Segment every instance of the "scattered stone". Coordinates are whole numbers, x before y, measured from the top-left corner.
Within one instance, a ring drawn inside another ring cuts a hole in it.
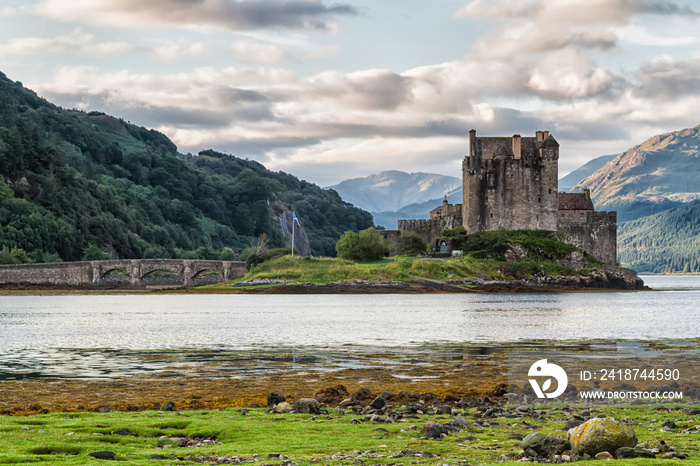
[[[615,457],[619,459],[642,458],[655,458],[656,456],[652,451],[645,449],[641,448],[621,447],[615,451]]]
[[[296,413],[315,414],[321,414],[320,408],[321,408],[319,401],[313,398],[302,398],[302,399],[295,401],[292,407],[292,411]]]
[[[175,407],[175,404],[172,402],[167,402],[167,403],[163,405],[160,409],[162,411],[173,411]]]
[[[465,429],[469,427],[469,423],[468,422],[464,417],[460,416],[446,423],[448,425],[454,427],[458,429]]]
[[[675,422],[671,420],[666,420],[662,425],[663,428],[672,430],[677,428],[677,426]]]
[[[443,434],[448,435],[449,429],[442,425],[431,421],[425,424],[421,431],[421,436],[426,437],[429,439],[438,439],[442,438]]]
[[[339,407],[342,408],[346,408],[354,403],[352,398],[346,398],[340,402]]]
[[[116,456],[114,452],[108,451],[99,451],[97,452],[93,452],[88,454],[87,456],[102,460],[115,460]]]
[[[606,451],[603,451],[596,454],[595,457],[596,460],[610,460],[614,459],[613,455]]]
[[[131,432],[130,432],[126,430],[118,430],[111,433],[115,434],[113,435],[126,436],[130,436],[132,435]]]
[[[565,426],[564,426],[563,430],[568,431],[577,427],[583,423],[583,421],[577,420],[569,420]]]
[[[100,407],[98,410],[99,413],[105,413],[114,412],[114,409],[110,407]]]
[[[595,418],[585,422],[574,429],[570,437],[573,453],[580,455],[587,455],[593,456],[599,452],[604,451],[616,451],[622,447],[634,447],[638,443],[636,435],[631,428],[622,424],[613,418]]]
[[[367,400],[375,398],[374,397],[374,396],[370,390],[366,388],[362,388],[355,393],[352,397],[354,401],[363,401]]]
[[[151,459],[157,460],[161,460],[164,458],[161,456],[156,454],[152,454],[148,457]]]

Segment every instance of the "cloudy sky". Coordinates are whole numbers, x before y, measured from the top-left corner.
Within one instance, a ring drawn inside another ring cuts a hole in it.
[[[102,111],[168,134],[184,153],[210,148],[263,162],[269,169],[286,171],[324,186],[346,179],[391,169],[459,175],[471,127],[483,136],[533,135],[536,130],[549,130],[561,143],[560,175],[564,174],[594,157],[623,151],[655,134],[700,125],[700,2],[683,0],[267,0],[0,0],[0,70],[63,107]]]

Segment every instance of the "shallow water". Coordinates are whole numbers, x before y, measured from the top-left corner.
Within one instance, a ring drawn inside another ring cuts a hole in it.
[[[0,378],[70,377],[101,378],[168,370],[177,372],[192,370],[204,364],[234,376],[286,364],[329,370],[366,364],[362,354],[381,354],[398,364],[414,355],[441,358],[464,351],[537,341],[564,342],[595,340],[690,340],[700,337],[700,276],[646,276],[643,280],[656,291],[534,294],[324,295],[117,295],[86,296],[0,296]]]

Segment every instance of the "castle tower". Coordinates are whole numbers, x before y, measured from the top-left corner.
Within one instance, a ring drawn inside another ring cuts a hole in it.
[[[462,216],[464,225],[468,233],[497,230],[501,228],[508,230],[557,230],[558,204],[558,170],[559,144],[548,132],[538,131],[535,137],[522,137],[518,134],[511,137],[476,137],[476,130],[470,130],[469,155],[463,160],[463,193]]]

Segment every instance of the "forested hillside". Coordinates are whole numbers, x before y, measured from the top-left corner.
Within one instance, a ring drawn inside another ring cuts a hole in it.
[[[314,255],[333,255],[335,243],[344,231],[365,229],[372,225],[371,215],[342,201],[337,194],[284,173],[272,173],[259,163],[207,150],[194,158],[180,154],[174,144],[164,135],[97,112],[67,111],[51,104],[0,73],[0,237],[0,249],[22,248],[35,260],[79,260],[91,244],[117,257],[219,257],[223,248],[243,248],[252,238],[266,233],[275,245],[283,245],[282,237],[273,217],[285,208],[294,209],[304,224]]]
[[[658,214],[623,223],[619,226],[618,237],[618,249],[619,259],[622,265],[633,269],[639,272],[677,272],[681,273],[700,272],[700,200],[698,200]]]

